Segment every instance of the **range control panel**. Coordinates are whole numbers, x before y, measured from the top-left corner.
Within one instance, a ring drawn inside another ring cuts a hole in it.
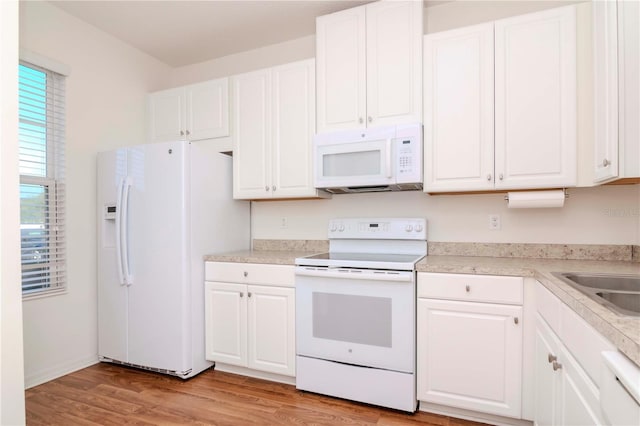
[[[427,222],[425,218],[344,218],[342,219],[333,219],[329,221],[328,232],[329,239],[378,239],[401,240],[427,240]]]

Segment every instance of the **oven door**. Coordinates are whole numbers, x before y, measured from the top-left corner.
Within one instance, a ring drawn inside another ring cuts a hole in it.
[[[298,355],[363,366],[413,373],[415,368],[415,273],[407,271],[390,271],[346,268],[342,269],[298,266],[296,270],[296,342]]]

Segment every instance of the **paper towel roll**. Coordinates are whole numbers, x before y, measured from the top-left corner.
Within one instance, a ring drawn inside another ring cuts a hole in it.
[[[508,208],[554,208],[563,207],[565,199],[565,195],[564,190],[548,190],[544,191],[535,191],[513,192],[508,192]]]

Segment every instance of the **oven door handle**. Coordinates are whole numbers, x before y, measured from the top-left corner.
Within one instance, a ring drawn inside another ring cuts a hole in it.
[[[302,267],[298,266],[295,270],[296,276],[314,277],[323,278],[332,278],[353,279],[360,280],[379,281],[412,282],[413,278],[413,272],[403,271],[399,272],[362,270],[342,269],[322,269]]]

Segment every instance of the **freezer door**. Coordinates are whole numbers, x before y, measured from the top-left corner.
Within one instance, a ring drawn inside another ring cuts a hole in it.
[[[187,239],[189,224],[188,204],[190,193],[188,166],[190,149],[187,142],[170,142],[136,146],[129,149],[128,174],[131,180],[131,187],[128,196],[127,262],[129,266],[128,302],[128,335],[129,363],[159,369],[181,372],[191,368],[192,351],[190,329],[189,243]]]
[[[120,224],[121,204],[120,197],[127,171],[127,149],[116,150],[98,154],[97,171],[97,181],[98,265],[98,352],[99,356],[128,363],[127,332],[128,312],[127,308],[128,300],[127,286],[122,282],[121,277],[123,272],[120,268],[118,244],[118,230]]]

